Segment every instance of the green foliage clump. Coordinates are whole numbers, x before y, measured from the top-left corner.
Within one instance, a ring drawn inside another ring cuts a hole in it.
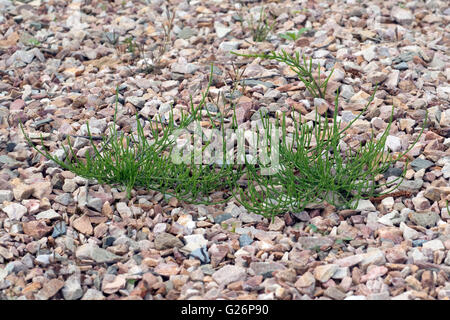
[[[262,7],[259,15],[259,19],[256,21],[254,21],[253,15],[250,15],[250,19],[248,20],[248,24],[252,34],[252,37],[253,41],[258,42],[263,42],[265,41],[275,25],[275,22],[269,23],[269,22],[266,11],[265,11],[264,7]]]
[[[271,175],[261,175],[262,169],[269,169],[262,163],[253,164],[247,163],[244,168],[247,179],[247,187],[238,189],[235,193],[237,200],[250,211],[271,217],[289,212],[300,212],[310,205],[326,202],[341,208],[348,207],[356,207],[359,200],[381,195],[381,188],[389,185],[389,192],[395,190],[402,181],[407,165],[404,168],[403,175],[394,180],[384,184],[377,183],[378,176],[384,172],[409,151],[411,147],[396,158],[385,150],[386,141],[392,122],[392,113],[388,126],[379,138],[375,140],[373,132],[369,141],[361,142],[358,148],[343,150],[341,143],[347,131],[366,109],[373,99],[373,94],[364,110],[354,119],[344,126],[338,118],[338,101],[336,97],[334,113],[332,119],[327,116],[321,119],[316,110],[316,117],[312,127],[302,120],[300,116],[294,123],[294,133],[290,137],[286,125],[286,116],[276,123],[275,130],[280,130],[281,142],[279,148],[279,168]],[[268,118],[263,123],[264,128],[269,133],[262,138],[266,140],[265,144],[270,145],[273,133]]]
[[[288,32],[280,34],[278,35],[283,39],[295,41],[299,39],[303,34],[309,30],[309,28],[305,27],[304,27],[295,32]]]
[[[182,115],[177,125],[174,119],[172,110],[167,123],[160,118],[154,122],[150,121],[151,139],[146,137],[138,115],[136,115],[137,127],[137,135],[127,134],[116,129],[117,101],[113,125],[110,129],[109,137],[104,137],[100,147],[96,145],[87,124],[88,134],[93,154],[86,152],[83,160],[76,155],[68,136],[68,147],[63,146],[65,154],[65,161],[59,159],[44,148],[42,150],[36,147],[22,127],[22,131],[28,142],[39,153],[60,166],[82,177],[89,179],[96,179],[98,183],[121,186],[125,187],[129,198],[133,188],[143,188],[158,191],[164,194],[171,195],[188,202],[197,203],[211,203],[209,195],[217,191],[232,188],[232,184],[238,177],[231,167],[218,168],[207,166],[196,165],[192,159],[191,164],[179,163],[174,163],[171,158],[172,151],[175,145],[174,132],[178,129],[185,129],[189,124],[198,119],[201,110],[205,103],[211,81],[199,104],[195,107],[191,99],[191,115]],[[42,146],[43,148],[43,138],[41,137]]]
[[[93,154],[87,152],[84,159],[78,158],[69,141],[69,148],[64,147],[66,161],[60,160],[46,150],[37,148],[24,132],[26,139],[38,152],[62,167],[88,179],[95,179],[100,183],[123,186],[130,197],[133,188],[148,189],[171,195],[188,202],[210,204],[215,203],[210,196],[218,190],[230,195],[248,210],[269,218],[288,212],[298,212],[309,206],[326,202],[341,208],[356,207],[359,200],[383,194],[382,190],[388,188],[387,193],[396,189],[404,178],[407,162],[402,175],[393,181],[382,184],[378,183],[380,175],[392,166],[414,146],[423,132],[425,125],[411,147],[395,158],[386,151],[386,142],[393,119],[393,111],[387,129],[376,139],[373,132],[370,139],[363,141],[355,148],[344,148],[342,142],[350,127],[361,117],[375,97],[376,89],[360,114],[348,123],[343,123],[338,117],[339,108],[338,93],[335,98],[331,117],[326,112],[323,118],[316,109],[315,120],[307,122],[292,112],[293,134],[288,130],[286,113],[277,120],[261,115],[262,134],[258,133],[259,147],[266,150],[271,159],[274,152],[279,161],[275,169],[259,159],[250,163],[244,155],[245,165],[196,165],[192,154],[190,163],[173,163],[171,156],[175,143],[174,130],[186,128],[195,120],[201,120],[201,110],[205,105],[211,82],[213,69],[211,67],[210,82],[199,104],[195,107],[191,98],[191,111],[189,115],[183,114],[177,123],[174,119],[172,111],[167,123],[161,119],[150,121],[151,140],[145,134],[137,114],[137,135],[127,134],[115,129],[117,106],[112,129],[98,148],[87,126]],[[314,69],[312,60],[298,54],[290,55],[284,51],[266,54],[240,55],[247,57],[258,57],[286,63],[295,71],[313,97],[324,98],[331,72],[323,81],[320,76],[320,65]],[[224,164],[228,156],[224,146],[223,158]],[[208,112],[212,126],[216,128],[214,121]],[[277,148],[272,148],[274,141],[279,142]],[[225,122],[222,115],[221,124],[222,130]]]
[[[401,183],[406,172],[407,162],[401,176],[394,180],[384,184],[377,184],[377,178],[410,150],[416,143],[424,130],[425,122],[418,137],[410,148],[395,158],[390,153],[386,153],[386,144],[393,118],[393,110],[387,127],[377,140],[373,135],[368,141],[360,142],[359,148],[343,150],[341,143],[347,131],[364,113],[374,98],[377,87],[365,107],[355,118],[345,125],[338,118],[339,104],[337,92],[335,99],[333,116],[322,118],[316,109],[315,118],[312,126],[301,120],[301,114],[295,121],[295,114],[291,115],[294,122],[294,134],[290,138],[286,125],[286,115],[284,114],[281,121],[275,122],[275,130],[266,117],[262,124],[266,133],[262,135],[265,145],[270,146],[272,136],[280,130],[281,142],[277,151],[279,155],[279,168],[271,175],[260,174],[269,167],[260,162],[254,164],[246,163],[244,171],[247,179],[247,186],[234,192],[236,199],[250,211],[269,217],[290,212],[299,212],[309,205],[326,202],[339,207],[356,207],[359,200],[381,195],[381,188],[390,185],[388,193],[394,191]],[[281,53],[258,54],[248,55],[233,53],[245,57],[269,59],[285,63],[295,71],[313,97],[324,98],[327,87],[332,71],[324,81],[320,80],[320,64],[317,68],[317,79],[313,73],[313,63],[311,58],[308,62],[305,56],[301,60],[298,52],[291,56],[282,50]]]

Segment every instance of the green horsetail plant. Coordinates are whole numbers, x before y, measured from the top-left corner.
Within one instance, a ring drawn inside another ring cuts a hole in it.
[[[303,55],[301,59],[299,52],[295,52],[293,55],[289,55],[285,50],[281,50],[279,53],[274,51],[266,54],[242,54],[231,51],[231,53],[242,57],[259,58],[273,60],[285,63],[296,73],[300,81],[304,83],[307,89],[314,98],[323,98],[324,100],[328,82],[333,72],[333,69],[324,81],[321,80],[321,67],[318,63],[317,70],[317,79],[313,73],[313,62],[311,57],[309,60]]]
[[[377,184],[377,177],[413,148],[424,131],[426,119],[419,135],[410,148],[396,158],[386,152],[386,142],[393,119],[393,109],[388,126],[382,135],[375,141],[373,131],[371,138],[354,150],[350,148],[345,151],[342,148],[341,143],[348,128],[365,112],[375,96],[376,89],[367,104],[359,114],[342,129],[337,117],[339,108],[338,103],[339,94],[336,95],[334,103],[334,115],[330,120],[327,113],[324,119],[319,116],[317,110],[312,128],[303,122],[300,115],[298,122],[294,119],[294,135],[289,136],[286,126],[286,118],[284,113],[281,121],[276,122],[275,130],[281,130],[281,144],[276,150],[279,154],[279,169],[272,175],[261,174],[267,168],[260,161],[255,164],[246,163],[244,171],[247,179],[247,187],[238,187],[233,191],[237,201],[250,211],[270,217],[290,211],[298,212],[309,206],[325,202],[341,207],[356,207],[359,200],[391,192],[399,186],[406,172],[407,162],[402,175],[393,181],[383,184]],[[291,55],[282,49],[281,54],[274,51],[267,54],[246,54],[232,53],[239,56],[274,60],[285,63],[295,72],[313,97],[324,98],[332,71],[322,82],[320,63],[314,73],[312,58],[308,59],[297,52]],[[271,130],[268,117],[262,123],[266,133],[262,138],[266,140],[264,145],[270,145]],[[386,193],[380,193],[379,190],[388,185],[392,186]]]
[[[317,109],[313,128],[301,121],[301,114],[297,122],[294,117],[294,133],[290,136],[287,131],[285,114],[276,124],[275,130],[281,130],[281,142],[279,148],[279,170],[271,175],[263,175],[264,164],[260,163],[252,164],[246,163],[244,172],[247,178],[247,186],[237,188],[234,192],[236,200],[248,210],[262,215],[269,218],[288,212],[299,212],[312,205],[325,202],[342,208],[347,207],[356,208],[359,200],[392,192],[400,185],[406,172],[408,160],[405,164],[403,174],[394,180],[383,184],[377,184],[377,178],[399,159],[403,157],[417,142],[423,132],[425,125],[411,147],[394,159],[393,155],[386,152],[386,142],[393,119],[393,109],[388,126],[381,136],[375,140],[373,131],[370,139],[355,149],[342,150],[341,142],[347,130],[367,109],[374,98],[375,91],[367,104],[358,116],[343,127],[337,118],[338,112],[338,95],[336,96],[334,114],[332,120],[327,117],[320,119]],[[265,146],[270,144],[272,134],[268,117],[262,122],[265,132],[262,137],[265,141]],[[381,188],[390,186],[387,192],[380,192]]]
[[[98,183],[121,186],[125,187],[128,197],[131,197],[131,190],[136,187],[150,189],[174,196],[182,200],[195,203],[210,203],[209,195],[217,190],[232,189],[232,183],[239,178],[239,172],[235,172],[231,167],[216,168],[194,164],[174,163],[170,158],[175,142],[173,135],[176,129],[184,129],[195,120],[199,120],[201,115],[200,111],[205,104],[211,83],[213,69],[211,68],[210,80],[199,104],[195,107],[191,96],[191,113],[187,115],[183,113],[178,123],[174,120],[172,108],[167,123],[160,118],[150,123],[151,140],[146,137],[138,115],[136,115],[137,127],[136,135],[119,132],[116,128],[118,96],[118,91],[116,91],[116,106],[113,124],[110,128],[108,137],[104,137],[100,147],[95,144],[87,122],[88,135],[93,154],[86,152],[85,159],[80,159],[76,154],[68,136],[68,147],[63,146],[65,154],[65,161],[58,158],[45,149],[42,136],[41,140],[42,150],[35,146],[21,124],[22,132],[30,145],[40,154],[67,170],[87,179],[96,179]]]
[[[269,166],[263,161],[249,162],[244,154],[245,168],[228,164],[224,130],[222,132],[223,152],[223,163],[202,165],[195,164],[195,153],[184,159],[184,163],[173,161],[173,152],[176,145],[176,129],[187,129],[191,123],[201,119],[201,110],[205,105],[211,82],[213,69],[211,68],[210,80],[199,104],[195,107],[191,96],[191,114],[182,113],[179,122],[175,121],[172,108],[167,122],[160,117],[149,122],[151,140],[146,137],[138,115],[136,115],[137,131],[135,135],[116,130],[118,95],[116,91],[116,110],[114,116],[114,125],[110,128],[109,137],[104,137],[100,147],[96,146],[87,123],[88,132],[93,154],[86,152],[84,159],[79,159],[68,138],[68,148],[64,146],[65,162],[46,150],[41,135],[42,150],[35,146],[21,125],[22,132],[31,146],[48,159],[84,178],[95,179],[102,184],[117,185],[125,188],[130,198],[132,188],[145,188],[174,196],[187,202],[209,204],[213,202],[212,195],[217,191],[232,193],[238,202],[250,211],[272,218],[276,215],[300,211],[309,206],[325,202],[341,207],[356,207],[359,200],[393,191],[400,185],[406,170],[407,162],[401,177],[383,184],[378,184],[378,177],[411,149],[422,135],[426,121],[412,146],[396,158],[386,152],[386,142],[393,119],[393,110],[386,130],[375,140],[373,132],[370,139],[356,148],[344,150],[341,143],[347,131],[367,109],[374,98],[376,89],[367,104],[358,116],[345,125],[338,121],[338,93],[335,98],[333,117],[319,117],[317,109],[312,127],[303,121],[300,114],[297,121],[293,112],[294,133],[289,135],[285,115],[272,126],[269,118],[261,114],[262,140],[258,131],[258,147],[269,154],[276,153],[280,158],[275,168]],[[307,81],[310,92],[324,93],[330,76],[322,83],[314,78],[311,59],[308,65],[304,56],[305,75],[302,81]],[[276,149],[272,143],[277,140],[281,131],[281,140]],[[224,129],[224,117],[220,114],[220,128]],[[208,113],[212,126],[216,128],[215,119]],[[245,186],[237,182],[245,176]],[[209,142],[196,151],[204,151]],[[380,193],[384,187],[389,187],[388,191]],[[267,168],[271,174],[267,175]],[[296,59],[300,61],[297,53]]]

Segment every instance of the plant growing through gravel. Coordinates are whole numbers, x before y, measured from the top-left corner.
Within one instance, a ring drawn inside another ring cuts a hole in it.
[[[156,44],[156,47],[151,48],[152,54],[152,61],[151,65],[150,70],[157,68],[161,68],[161,60],[164,54],[166,53],[171,42],[171,36],[174,25],[175,13],[174,9],[171,13],[166,5],[165,9],[166,19],[163,23],[162,28],[163,26],[163,35],[162,44]]]
[[[263,42],[266,41],[267,37],[272,30],[275,25],[276,22],[269,23],[269,22],[266,11],[264,7],[261,7],[261,10],[259,16],[259,18],[256,22],[253,16],[254,15],[250,15],[250,19],[247,22],[251,31],[253,41],[259,42]]]
[[[160,70],[162,67],[161,61],[164,55],[167,51],[171,43],[171,38],[173,27],[174,27],[175,11],[170,11],[166,5],[165,9],[166,19],[162,24],[163,34],[161,43],[156,42],[148,48],[147,47],[143,38],[137,39],[133,37],[127,37],[122,43],[126,51],[132,54],[132,60],[140,62],[141,66],[140,71],[146,73],[150,73],[156,70]],[[107,40],[111,43],[117,44],[117,39],[113,37],[116,33],[112,33],[113,36],[109,35],[106,36]],[[147,58],[149,53],[152,58]],[[120,49],[120,46],[116,46],[116,49]]]
[[[108,43],[112,45],[116,45],[118,43],[119,35],[113,29],[113,32],[108,32],[104,34],[104,38]]]
[[[212,204],[211,194],[219,190],[233,195],[239,203],[250,211],[272,219],[278,214],[301,211],[308,206],[325,202],[341,207],[355,207],[359,200],[382,194],[382,188],[389,187],[388,193],[396,189],[403,179],[407,164],[402,175],[393,181],[382,184],[378,183],[380,175],[406,154],[415,144],[422,134],[424,127],[411,147],[395,158],[386,151],[386,142],[392,122],[393,114],[385,131],[376,140],[373,133],[369,140],[361,142],[358,148],[343,149],[342,141],[347,131],[364,113],[374,98],[376,89],[361,113],[347,124],[343,124],[338,119],[339,103],[337,94],[334,103],[334,113],[330,119],[327,113],[323,119],[317,111],[312,126],[294,113],[291,117],[294,125],[293,135],[287,128],[286,114],[279,120],[274,121],[261,114],[261,124],[264,130],[262,134],[257,133],[258,146],[271,155],[276,152],[280,161],[275,169],[260,161],[249,163],[246,156],[244,168],[226,164],[227,153],[224,145],[222,165],[196,165],[192,154],[189,162],[179,163],[172,161],[172,152],[176,142],[174,136],[176,129],[185,129],[195,120],[201,120],[201,111],[205,105],[212,79],[213,68],[211,68],[210,80],[199,104],[195,107],[191,98],[191,114],[183,114],[177,124],[172,111],[167,122],[158,119],[149,122],[151,140],[146,137],[138,115],[136,115],[137,134],[120,132],[116,129],[117,103],[114,124],[110,129],[109,137],[104,137],[101,147],[97,146],[87,125],[93,154],[86,152],[85,159],[78,158],[68,139],[69,147],[64,147],[65,161],[35,146],[22,129],[27,140],[38,152],[62,167],[88,179],[95,179],[100,183],[123,186],[130,198],[132,188],[145,188],[171,195],[188,202]],[[321,83],[319,65],[316,79],[312,61],[303,56],[302,63],[298,54],[293,56],[273,52],[269,55],[251,55],[285,62],[295,70],[313,96],[323,97],[330,75]],[[207,112],[213,127],[224,129],[224,116],[220,114],[219,125],[215,124],[216,120]],[[271,142],[277,141],[279,136],[281,141],[276,149]],[[272,168],[271,174],[262,173]]]
[[[35,38],[32,38],[28,39],[28,44],[33,47],[39,47],[41,45],[40,41]]]
[[[137,42],[136,41],[133,37],[127,37],[124,41],[123,39],[123,43],[126,47],[126,51],[132,54],[133,55],[133,59],[137,58],[137,57],[142,55],[142,54],[139,50],[138,52],[139,47]]]
[[[407,162],[401,176],[394,180],[384,184],[377,184],[379,176],[400,159],[416,144],[425,127],[425,121],[419,135],[410,148],[396,157],[386,152],[386,142],[393,119],[393,109],[388,125],[383,133],[376,140],[373,135],[368,141],[360,142],[359,148],[343,150],[342,142],[348,128],[360,118],[373,100],[377,87],[365,107],[355,118],[345,125],[338,120],[339,102],[337,92],[334,103],[334,112],[331,119],[326,113],[323,119],[316,110],[312,127],[303,121],[300,114],[296,120],[294,112],[291,117],[294,123],[294,133],[290,135],[286,126],[286,115],[274,123],[266,116],[262,118],[263,134],[258,139],[263,139],[262,145],[272,152],[279,152],[279,168],[271,175],[261,174],[265,167],[264,163],[246,163],[244,171],[247,179],[247,186],[234,189],[235,199],[250,211],[272,218],[277,215],[289,212],[298,212],[309,206],[325,202],[340,207],[356,207],[359,200],[381,195],[382,188],[389,186],[388,193],[393,191],[400,185],[406,172]],[[324,98],[328,82],[333,71],[322,81],[320,75],[320,63],[317,67],[317,73],[313,68],[312,58],[308,60],[304,55],[301,60],[298,51],[291,56],[282,50],[281,53],[273,52],[266,54],[234,54],[245,57],[256,57],[284,62],[294,70],[312,96]],[[270,149],[272,135],[281,134],[281,143],[277,150]]]
[[[158,191],[162,193],[174,196],[181,200],[194,203],[211,203],[210,194],[218,191],[231,189],[233,184],[239,177],[239,173],[234,171],[231,166],[219,168],[211,166],[195,165],[192,158],[190,166],[183,163],[178,164],[171,161],[171,154],[175,144],[174,134],[176,129],[187,128],[190,123],[199,119],[200,111],[205,104],[211,82],[210,80],[206,92],[202,93],[202,98],[199,104],[195,107],[191,98],[191,111],[189,115],[183,114],[177,124],[174,118],[172,109],[167,123],[160,118],[149,122],[151,134],[151,138],[146,137],[139,116],[136,114],[137,128],[137,134],[126,134],[116,129],[117,105],[118,97],[116,101],[116,110],[112,127],[110,128],[109,137],[104,137],[100,147],[96,145],[87,123],[88,134],[93,154],[87,151],[83,160],[76,155],[68,136],[68,147],[63,146],[65,154],[65,161],[58,158],[45,149],[42,136],[41,140],[42,150],[37,147],[26,133],[21,124],[22,131],[29,144],[39,153],[67,170],[87,179],[96,179],[98,183],[105,184],[123,186],[129,198],[133,188],[143,188]]]
[[[284,49],[279,52],[272,51],[272,52],[265,54],[242,54],[234,52],[230,52],[236,55],[245,57],[267,59],[285,63],[296,73],[299,80],[303,82],[310,93],[313,97],[321,98],[325,98],[326,91],[328,82],[332,75],[333,70],[331,70],[328,76],[323,80],[321,78],[321,67],[319,63],[316,70],[313,69],[313,63],[312,58],[308,59],[304,54],[301,58],[299,52],[296,52],[290,55]],[[316,72],[318,76],[314,76]]]
[[[232,128],[236,129],[238,127],[236,115],[236,101],[240,95],[245,95],[246,89],[246,84],[244,79],[244,75],[246,70],[246,66],[239,66],[232,62],[232,72],[228,72],[229,77],[231,81],[231,87],[228,95],[223,97],[224,103],[229,105],[229,109],[225,111],[227,115],[227,111],[232,111]]]
[[[302,35],[310,29],[306,27],[304,27],[295,32],[288,32],[279,34],[280,37],[284,39],[289,40],[295,41],[299,39],[301,36]]]
[[[341,143],[348,129],[367,109],[374,97],[374,93],[361,113],[354,119],[344,126],[338,118],[338,96],[336,96],[334,114],[331,120],[327,115],[322,120],[317,111],[313,127],[303,122],[300,115],[296,121],[293,114],[294,132],[291,136],[286,128],[286,114],[277,122],[274,130],[267,116],[262,123],[266,133],[261,136],[265,141],[265,145],[270,145],[271,137],[277,130],[281,131],[281,143],[279,147],[279,168],[271,175],[260,174],[265,167],[263,163],[259,162],[255,164],[246,163],[244,171],[247,179],[247,186],[236,188],[235,193],[236,199],[248,210],[262,215],[269,218],[288,212],[299,212],[309,206],[325,202],[341,208],[347,207],[355,208],[359,200],[392,192],[400,185],[406,172],[407,161],[402,175],[395,180],[384,183],[378,183],[379,176],[400,159],[415,145],[423,131],[423,126],[420,134],[410,148],[396,157],[386,151],[386,142],[392,122],[393,112],[386,130],[375,140],[373,131],[369,141],[361,142],[358,148],[344,150]],[[384,187],[389,187],[387,192],[381,192]]]

